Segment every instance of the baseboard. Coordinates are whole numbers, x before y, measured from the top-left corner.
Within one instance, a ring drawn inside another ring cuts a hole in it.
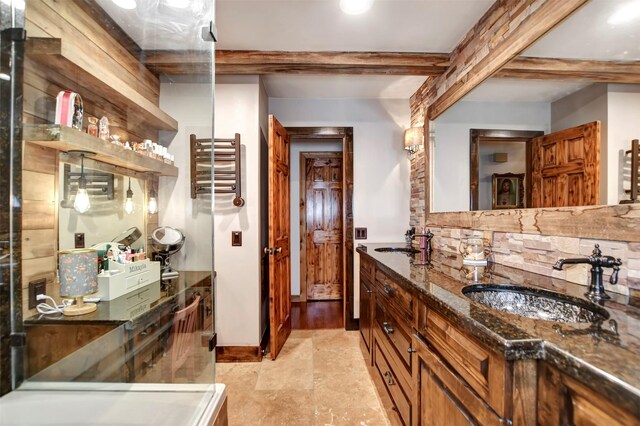
[[[301,296],[299,295],[291,295],[291,302],[293,303],[297,303],[302,301]]]
[[[224,363],[227,362],[260,362],[262,359],[262,351],[260,346],[216,346],[216,362]]]

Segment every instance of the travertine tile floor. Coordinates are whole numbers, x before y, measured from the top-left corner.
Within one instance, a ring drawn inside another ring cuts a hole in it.
[[[368,425],[383,426],[389,424],[366,367],[359,345],[359,333],[340,330],[293,330],[276,362],[266,357],[261,363],[220,363],[216,365],[216,382],[226,384],[228,393],[229,426],[259,425],[316,426],[333,425]]]

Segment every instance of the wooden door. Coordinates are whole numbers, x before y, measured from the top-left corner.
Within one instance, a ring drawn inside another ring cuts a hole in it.
[[[590,123],[545,135],[534,139],[532,151],[532,207],[555,207],[595,205],[599,204],[600,188],[599,176],[600,172],[600,121]]]
[[[269,265],[270,327],[270,344],[271,358],[275,360],[291,331],[290,253],[290,183],[289,179],[290,159],[290,139],[285,129],[276,119],[273,115],[269,115],[268,168],[269,190],[268,210],[269,236],[269,246],[267,250],[271,256]]]
[[[307,155],[305,161],[305,189],[306,255],[304,256],[306,264],[306,287],[308,300],[330,300],[343,299],[343,235],[342,200],[343,196],[342,165],[342,153],[337,153]]]

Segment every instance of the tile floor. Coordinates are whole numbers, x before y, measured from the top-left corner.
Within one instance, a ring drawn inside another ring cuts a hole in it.
[[[293,330],[276,362],[266,357],[261,363],[221,363],[216,365],[216,382],[227,384],[229,420],[229,426],[262,425],[310,426],[341,425],[368,425],[383,426],[389,423],[366,367],[359,345],[359,332],[351,331],[337,330]]]

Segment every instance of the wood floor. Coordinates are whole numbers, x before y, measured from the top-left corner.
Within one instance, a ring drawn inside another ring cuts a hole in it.
[[[292,329],[306,330],[329,329],[343,328],[343,303],[341,299],[336,301],[292,302],[292,310],[291,314],[292,324]]]

